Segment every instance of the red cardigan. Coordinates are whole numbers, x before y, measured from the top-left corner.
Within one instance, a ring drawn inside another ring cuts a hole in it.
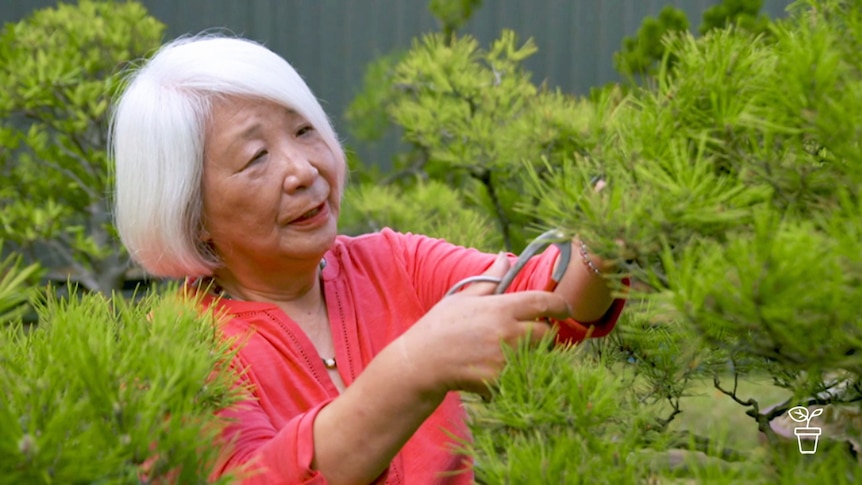
[[[325,484],[324,478],[310,468],[313,452],[312,423],[320,409],[339,395],[311,342],[291,319],[273,304],[222,299],[216,304],[230,316],[223,329],[227,337],[246,337],[234,365],[247,370],[246,378],[253,386],[253,396],[223,414],[237,420],[226,429],[224,438],[233,443],[215,475],[242,465],[253,471],[243,484]],[[496,256],[419,235],[403,234],[386,229],[381,232],[357,237],[339,236],[327,255],[322,277],[339,371],[346,386],[351,384],[378,352],[420,318],[460,279],[485,272]],[[470,439],[458,393],[452,392],[407,442],[378,482],[391,484],[474,483],[470,460],[452,451],[458,440]],[[529,262],[507,291],[544,289],[559,251],[553,246]],[[624,304],[617,300],[604,318],[593,324],[592,337],[602,336],[612,329]],[[561,326],[561,336],[567,340],[582,340],[587,329],[573,321]],[[206,306],[215,302],[209,295],[202,300]]]

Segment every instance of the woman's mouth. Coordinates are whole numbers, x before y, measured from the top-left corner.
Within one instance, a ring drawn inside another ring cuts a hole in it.
[[[302,215],[299,219],[300,221],[303,220],[313,217],[315,215],[320,212],[321,208],[322,207],[318,206]]]
[[[303,223],[313,219],[317,216],[324,212],[325,204],[324,202],[318,206],[308,211],[292,221],[291,220],[291,224]]]

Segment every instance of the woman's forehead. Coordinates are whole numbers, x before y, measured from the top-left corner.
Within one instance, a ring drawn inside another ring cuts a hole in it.
[[[207,135],[211,135],[228,131],[237,138],[246,139],[257,135],[270,124],[274,117],[290,119],[306,119],[303,115],[295,109],[269,100],[233,96],[220,99],[212,105],[211,111],[207,125]]]

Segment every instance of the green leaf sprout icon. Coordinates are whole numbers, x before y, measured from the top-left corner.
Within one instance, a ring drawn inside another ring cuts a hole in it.
[[[822,414],[824,409],[820,408],[814,410],[814,411],[809,413],[808,407],[803,406],[797,406],[788,410],[788,414],[791,419],[797,422],[806,422],[806,427],[810,427],[810,422],[813,418]]]

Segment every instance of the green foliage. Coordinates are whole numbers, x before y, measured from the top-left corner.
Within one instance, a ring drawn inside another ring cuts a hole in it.
[[[0,236],[17,245],[22,251],[49,250],[55,260],[72,269],[72,275],[90,289],[110,292],[122,283],[128,262],[111,228],[110,210],[106,197],[110,183],[107,155],[107,126],[109,101],[121,82],[118,75],[122,63],[143,57],[159,45],[165,28],[138,3],[82,0],[76,5],[59,4],[56,8],[40,9],[19,23],[6,25],[0,34],[0,118],[0,173],[0,201],[4,206],[0,219]]]
[[[769,20],[765,15],[761,15],[760,11],[763,5],[763,0],[723,0],[722,2],[709,8],[704,12],[703,21],[699,29],[701,34],[705,34],[712,30],[735,26],[741,29],[755,34],[767,31]]]
[[[644,430],[646,423],[641,406],[625,390],[630,383],[626,378],[597,363],[583,357],[583,353],[574,347],[552,350],[548,338],[544,344],[535,349],[524,347],[508,351],[509,364],[502,373],[490,403],[472,406],[471,431],[475,440],[467,448],[476,458],[476,479],[478,483],[609,483],[633,483],[644,477],[646,471],[627,458],[646,437]]]
[[[532,230],[554,226],[579,235],[604,259],[615,262],[634,280],[627,312],[612,335],[582,345],[581,352],[535,350],[514,354],[493,403],[471,405],[477,476],[485,483],[569,483],[603,481],[605,476],[570,470],[602,470],[614,484],[664,479],[716,483],[851,483],[858,479],[858,463],[847,451],[846,439],[857,447],[862,428],[856,419],[835,417],[824,431],[815,462],[777,435],[772,426],[795,405],[826,406],[825,416],[858,416],[862,410],[862,319],[858,311],[862,278],[862,0],[810,0],[796,3],[789,18],[767,23],[758,14],[761,2],[724,2],[708,12],[700,38],[682,28],[662,28],[683,23],[669,9],[663,24],[657,20],[643,34],[661,44],[660,52],[641,45],[639,57],[652,56],[629,73],[649,76],[642,85],[603,87],[584,100],[534,85],[520,63],[538,47],[507,32],[486,51],[469,37],[426,36],[384,70],[386,82],[375,101],[401,131],[411,150],[396,157],[395,173],[369,180],[356,192],[358,231],[376,229],[370,220],[415,230],[446,232],[446,228],[428,226],[423,207],[451,211],[453,241],[462,230],[465,209],[493,221],[504,245],[517,250]],[[747,452],[720,435],[678,429],[678,417],[689,412],[692,391],[709,381],[713,398],[734,402],[751,429],[768,447],[752,442]],[[568,406],[581,397],[568,394],[573,387],[587,396],[602,386],[614,391],[614,402],[595,398],[593,412],[606,417],[604,427],[587,420],[581,431],[584,409]],[[787,400],[776,402],[745,394],[737,383],[748,378],[773,384]],[[600,193],[590,188],[599,175],[608,184]]]
[[[397,124],[405,128],[404,139],[426,149],[428,153],[427,171],[438,177],[451,168],[479,172],[488,164],[500,166],[511,162],[514,155],[524,153],[524,145],[531,141],[506,136],[505,130],[523,130],[521,123],[532,121],[525,105],[537,97],[537,91],[518,64],[537,51],[531,40],[519,46],[514,33],[509,31],[486,52],[482,51],[474,38],[466,37],[457,40],[450,45],[440,36],[431,34],[418,41],[395,70],[394,83],[405,93],[392,103],[390,113]]]
[[[354,235],[377,231],[385,227],[404,232],[432,235],[456,244],[483,249],[487,251],[499,251],[502,243],[492,221],[474,209],[465,206],[463,196],[440,181],[418,182],[407,194],[404,189],[391,185],[380,187],[373,183],[367,183],[347,190],[340,220],[340,232]]]
[[[429,0],[428,10],[438,19],[442,31],[445,37],[449,37],[459,29],[465,25],[472,15],[472,13],[480,8],[482,4],[482,0]]]
[[[0,327],[0,383],[3,389],[0,406],[0,483],[16,484],[69,483],[207,483],[217,454],[217,437],[223,423],[213,414],[236,399],[235,376],[224,368],[232,355],[228,342],[219,337],[215,327],[218,318],[210,314],[201,315],[192,303],[182,301],[179,295],[164,297],[149,295],[136,304],[92,294],[62,301],[52,298],[39,307],[39,326],[29,332],[18,325]]]
[[[589,342],[585,344],[613,362],[623,360],[636,381],[628,390],[640,402],[669,409],[667,415],[655,416],[655,429],[665,430],[672,420],[682,411],[681,402],[691,391],[691,386],[706,374],[723,372],[727,354],[720,351],[707,351],[701,343],[702,339],[696,330],[680,321],[667,318],[670,307],[653,301],[641,302],[635,301],[630,303],[624,318],[615,332],[601,340]]]
[[[614,64],[617,71],[626,76],[654,74],[656,63],[662,60],[668,51],[661,41],[667,34],[688,31],[689,23],[685,12],[668,4],[662,9],[657,17],[648,17],[644,19],[635,36],[624,38],[622,50],[614,54]]]
[[[666,44],[668,37],[676,37],[689,31],[689,22],[685,12],[669,4],[662,9],[657,17],[645,17],[635,36],[623,38],[622,49],[614,54],[614,63],[616,70],[629,79],[638,78],[649,78],[657,74],[658,65],[664,62],[665,67],[672,66],[676,60],[676,49]],[[732,27],[754,35],[768,34],[769,18],[759,13],[764,0],[723,0],[705,11],[699,31],[702,35],[712,31]]]
[[[379,73],[380,64],[375,64],[369,85],[349,113],[349,119],[361,119],[366,112],[361,107],[378,106],[385,110],[391,120],[401,131],[403,139],[411,146],[411,152],[395,160],[396,173],[383,182],[409,185],[417,175],[446,183],[468,197],[462,199],[497,224],[505,249],[519,250],[526,244],[526,231],[535,221],[533,215],[521,208],[532,206],[534,201],[523,197],[520,181],[524,160],[534,160],[537,154],[556,160],[572,152],[592,146],[595,109],[591,105],[534,85],[520,64],[537,50],[532,40],[521,44],[513,32],[507,31],[487,50],[481,49],[474,38],[467,36],[447,39],[438,34],[427,34],[393,65],[388,64],[385,76]],[[382,75],[386,83],[375,83]]]
[[[42,273],[40,266],[36,263],[22,267],[22,257],[15,253],[9,253],[4,259],[0,260],[0,325],[16,321],[28,310],[28,303],[35,295],[35,291],[31,285]],[[3,242],[0,240],[0,254],[3,254]]]
[[[677,309],[686,311],[688,319],[712,342],[727,348],[735,354],[762,357],[781,364],[786,368],[813,373],[823,370],[861,370],[859,357],[854,355],[862,340],[862,326],[854,304],[862,295],[862,268],[858,261],[859,242],[846,240],[843,235],[821,230],[804,221],[774,221],[763,216],[752,223],[752,231],[721,245],[713,240],[689,245],[669,268],[668,280],[673,284],[673,300]],[[721,279],[703,278],[720,271],[726,275]],[[811,268],[818,268],[818,274],[811,274]]]
[[[577,156],[544,174],[532,173],[533,194],[556,194],[543,200],[536,211],[546,219],[578,231],[604,256],[617,261],[632,273],[652,305],[651,325],[662,330],[642,333],[643,327],[620,328],[618,348],[622,357],[635,360],[659,395],[681,395],[670,385],[674,379],[713,375],[716,388],[738,400],[769,441],[776,440],[768,422],[797,404],[857,404],[862,397],[862,356],[858,355],[862,325],[855,301],[859,301],[862,212],[860,197],[862,81],[859,51],[862,28],[861,2],[823,1],[771,26],[771,39],[755,38],[737,29],[714,30],[699,40],[685,34],[667,40],[677,59],[673,66],[663,63],[652,86],[637,89],[613,111],[600,150]],[[728,368],[733,379],[765,372],[794,397],[767,412],[763,403],[741,397],[725,381]],[[599,193],[580,190],[584,180],[598,169],[605,175],[609,186]],[[677,349],[680,339],[689,343],[670,354],[677,363],[655,358],[648,348]],[[697,363],[697,373],[687,375],[680,363]],[[842,392],[830,391],[839,381]]]

